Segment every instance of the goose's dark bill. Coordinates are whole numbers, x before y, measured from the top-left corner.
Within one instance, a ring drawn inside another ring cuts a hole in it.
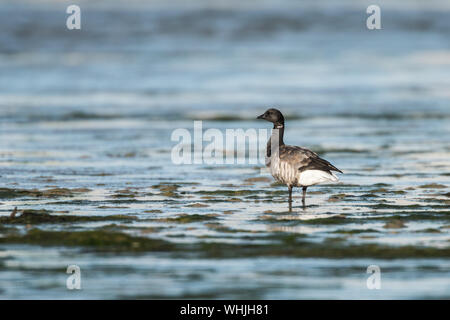
[[[272,175],[277,181],[287,185],[289,189],[289,206],[291,210],[292,195],[292,187],[303,187],[303,193],[302,201],[305,205],[305,197],[307,187],[318,184],[332,182],[336,182],[340,179],[332,172],[334,171],[342,173],[343,172],[327,161],[321,158],[315,153],[308,149],[296,146],[289,146],[284,144],[283,135],[284,137],[284,117],[280,111],[272,108],[267,110],[265,113],[257,117],[257,119],[262,119],[273,123],[274,129],[270,138],[267,144],[266,163]],[[275,138],[278,142],[278,144],[272,142]]]

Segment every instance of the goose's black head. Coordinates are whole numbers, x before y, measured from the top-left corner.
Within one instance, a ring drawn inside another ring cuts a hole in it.
[[[257,117],[257,119],[263,119],[265,120],[273,123],[275,128],[278,127],[284,127],[284,118],[282,114],[279,110],[272,108],[270,109],[269,109],[263,114]]]

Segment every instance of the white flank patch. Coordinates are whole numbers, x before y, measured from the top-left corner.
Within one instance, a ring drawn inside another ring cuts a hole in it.
[[[332,173],[330,174],[324,171],[318,170],[307,170],[302,172],[301,173],[299,179],[299,185],[304,186],[316,185],[317,184],[329,182],[334,182],[339,181],[338,177]]]

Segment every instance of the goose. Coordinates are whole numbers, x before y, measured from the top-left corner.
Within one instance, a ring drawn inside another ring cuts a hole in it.
[[[289,194],[289,211],[292,207],[292,191],[293,187],[302,187],[302,200],[303,208],[305,208],[306,189],[310,186],[322,183],[335,182],[339,181],[338,177],[332,171],[343,173],[343,172],[324,159],[320,158],[317,154],[310,150],[302,147],[285,145],[283,140],[284,132],[284,118],[281,112],[277,109],[271,108],[261,115],[256,119],[262,119],[273,123],[273,128],[271,136],[268,141],[266,150],[265,163],[274,179],[281,183],[287,185]]]

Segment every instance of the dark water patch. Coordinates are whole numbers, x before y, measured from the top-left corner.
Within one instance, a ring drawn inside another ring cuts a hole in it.
[[[336,184],[329,184],[331,185],[324,184],[321,186],[327,187],[331,187],[336,189],[343,188],[360,188],[364,186],[362,185],[352,184],[338,183]]]
[[[248,117],[236,115],[224,114],[213,114],[215,115],[186,116],[185,119],[193,121],[201,120],[204,121],[230,122],[251,121],[257,121],[254,116]],[[297,115],[294,115],[288,114],[284,116],[285,120],[300,120],[304,119],[304,118]]]
[[[152,200],[139,200],[132,198],[130,199],[122,199],[108,200],[107,203],[116,204],[139,204],[137,203],[143,204],[147,203],[150,204],[155,202],[159,202],[160,201]],[[166,200],[163,202],[167,203],[171,203],[175,201],[173,200]],[[105,203],[105,201],[102,202]]]
[[[334,233],[343,234],[354,234],[371,233],[378,233],[380,232],[374,229],[340,229],[335,231],[334,232]]]
[[[384,187],[379,187],[381,188],[378,188],[366,191],[369,193],[376,194],[376,193],[385,194],[397,194],[395,195],[402,194],[406,194],[406,192],[402,190],[390,190]]]
[[[196,194],[209,195],[213,195],[228,196],[232,197],[239,196],[253,195],[267,192],[264,190],[244,190],[246,189],[238,190],[232,190],[216,189],[218,190],[210,191],[205,191],[207,190],[192,192]],[[276,193],[275,191],[271,191],[272,194]]]
[[[125,252],[142,251],[162,251],[173,250],[174,245],[166,241],[132,236],[123,233],[115,232],[110,232],[102,230],[90,231],[65,232],[45,231],[36,229],[31,229],[26,234],[21,236],[15,235],[11,235],[0,239],[0,244],[31,244],[43,246],[74,246],[94,248],[99,251]]]
[[[445,222],[450,221],[450,211],[440,212],[430,212],[426,211],[412,212],[405,211],[407,212],[397,212],[394,214],[386,216],[373,216],[368,218],[368,221],[381,221],[400,220],[405,222],[410,221],[426,221],[428,220]]]
[[[250,231],[235,229],[230,228],[219,223],[206,223],[205,226],[216,231],[226,233],[237,233],[244,232],[248,232]]]
[[[201,292],[182,292],[182,299],[203,300],[223,299],[225,297],[233,297],[233,299],[245,300],[256,299],[263,299],[269,290],[266,288],[257,287],[259,288],[246,288],[243,290],[240,288],[233,289],[225,288],[220,288],[220,290],[214,289],[206,289]],[[129,300],[146,300],[169,299],[176,299],[180,296],[175,296],[171,294],[166,294],[162,292],[157,293],[153,293],[138,295],[128,295],[124,294],[118,295],[118,299]]]
[[[210,215],[190,214],[192,215],[184,214],[174,218],[167,218],[153,219],[153,221],[163,222],[176,223],[180,223],[182,224],[187,223],[191,223],[208,221],[212,221],[217,220],[217,217]]]
[[[0,223],[5,224],[32,224],[53,224],[87,222],[110,221],[114,221],[118,220],[126,222],[130,222],[136,220],[136,217],[125,215],[94,216],[58,215],[52,215],[50,211],[44,210],[24,210],[21,215],[14,217],[0,217]]]
[[[438,248],[415,246],[388,246],[373,244],[356,245],[348,244],[344,238],[334,238],[321,244],[302,241],[292,240],[275,244],[258,245],[254,244],[237,245],[220,243],[204,243],[200,244],[200,250],[206,257],[213,258],[259,257],[262,256],[271,257],[306,257],[339,259],[344,258],[367,258],[390,259],[421,258],[437,258],[448,257],[450,254],[450,248]]]
[[[348,195],[341,193],[340,194],[336,194],[329,197],[327,201],[330,202],[337,202],[345,200],[348,196]]]
[[[98,228],[95,230],[115,231],[120,232],[125,230],[134,231],[138,231],[142,234],[145,234],[156,233],[167,228],[162,227],[151,227],[131,225],[126,225],[113,223],[108,225],[106,225]]]
[[[214,242],[206,242],[186,244],[176,244],[166,241],[128,235],[120,232],[109,232],[104,230],[90,231],[66,232],[43,231],[38,229],[31,229],[24,235],[9,235],[0,239],[0,244],[30,244],[44,246],[69,246],[84,247],[95,251],[128,253],[133,252],[167,252],[177,253],[180,257],[187,254],[205,258],[223,258],[221,259],[244,257],[305,257],[340,259],[345,258],[367,258],[390,259],[421,258],[440,258],[450,256],[450,248],[440,248],[417,246],[391,246],[372,244],[355,245],[346,243],[345,238],[339,239],[334,238],[321,243],[305,242],[302,236],[288,235],[272,243],[258,244],[254,243],[240,244],[229,244]]]
[[[224,199],[220,198],[208,197],[209,198],[201,197],[202,199],[206,199],[202,202],[209,203],[223,203],[224,201]],[[239,202],[244,200],[236,198],[226,199],[227,202]]]
[[[143,212],[145,213],[161,213],[164,211],[157,209],[151,209],[153,210],[147,210]]]
[[[386,120],[390,121],[409,120],[418,120],[435,119],[440,120],[450,118],[450,115],[446,113],[416,112],[406,113],[394,113],[384,112],[382,113],[341,113],[335,114],[335,117],[340,118],[351,119],[374,120]]]
[[[135,158],[139,156],[140,157],[146,157],[146,155],[142,154],[138,154],[138,153],[134,151],[131,151],[127,152],[111,153],[107,153],[106,155],[111,158]]]
[[[269,215],[275,212],[267,212],[266,215],[262,215],[258,217],[258,219],[253,221],[260,223],[262,222],[267,223],[284,223],[289,222],[293,225],[309,224],[316,225],[324,225],[345,224],[352,223],[358,219],[347,218],[342,215],[336,215],[326,218],[320,218],[310,219],[304,220],[294,219],[289,215],[283,216],[279,216],[280,212],[272,215]],[[288,214],[291,212],[283,212]]]
[[[369,193],[364,193],[366,194],[362,194],[361,197],[366,198],[376,198],[380,197],[378,195]]]
[[[161,166],[150,166],[145,169],[149,170],[153,170],[151,171],[156,170],[161,170],[164,168]]]
[[[108,119],[114,119],[121,118],[121,115],[115,114],[101,114],[91,113],[80,111],[75,111],[68,113],[64,114],[58,119],[56,119],[60,121],[81,120],[89,120]]]
[[[286,187],[286,185],[280,182],[274,181],[276,182],[271,183],[270,186],[273,187]]]
[[[328,237],[324,238],[323,242],[324,241],[326,243],[335,243],[344,242],[348,240],[348,236],[343,236],[339,237]]]
[[[286,186],[284,186],[284,188],[277,190],[261,190],[258,192],[263,192],[269,196],[272,197],[282,196],[283,197],[288,195],[288,190]],[[294,188],[293,190],[295,191],[296,189]]]
[[[246,182],[251,183],[260,182],[270,182],[273,180],[267,177],[251,177],[253,178],[248,178],[243,181]]]
[[[211,196],[202,196],[199,198],[206,200],[215,200],[215,197]]]
[[[40,197],[48,198],[67,197],[71,197],[77,194],[84,193],[91,191],[90,189],[82,188],[71,189],[63,188],[55,188],[43,190],[33,189],[28,190],[26,189],[18,189],[0,188],[0,198],[5,199],[17,198],[22,197],[35,197],[42,198]]]
[[[89,176],[100,177],[114,176],[116,174],[104,172],[98,172],[100,173],[96,173],[88,174]]]
[[[160,183],[160,184],[152,186],[153,189],[158,189],[160,192],[160,194],[166,197],[177,198],[181,197],[180,196],[177,192],[180,187],[182,187],[178,184],[168,183]]]
[[[3,225],[0,224],[0,235],[7,235],[13,233],[17,233],[18,231],[18,229],[16,227]],[[0,219],[0,223],[2,223],[1,221]]]
[[[446,206],[450,206],[450,199],[446,199],[432,198],[425,198],[420,200],[427,203],[442,203],[448,205]],[[436,197],[443,196],[440,194],[435,194]]]
[[[119,190],[114,193],[111,197],[116,198],[133,198],[138,195],[138,193],[134,191],[127,189],[122,189],[124,190]]]
[[[101,205],[103,206],[99,206],[96,208],[103,209],[129,209],[129,207],[121,206],[113,206]]]
[[[419,188],[430,189],[438,189],[447,188],[447,186],[441,184],[435,183],[429,183],[431,184],[427,184],[419,186]]]
[[[199,203],[194,203],[192,204],[186,205],[185,207],[201,208],[208,207],[210,206],[205,204]]]
[[[392,209],[396,210],[409,209],[419,209],[417,210],[424,209],[433,209],[437,210],[442,209],[448,209],[447,205],[432,204],[426,205],[415,204],[405,205],[398,205],[387,203],[377,203],[379,204],[369,205],[362,205],[362,206],[374,209]]]
[[[345,224],[357,222],[361,221],[359,219],[349,218],[345,216],[341,215],[337,215],[327,218],[319,218],[304,220],[299,220],[295,222],[298,224],[310,224],[317,225],[315,224],[326,225],[332,225]]]
[[[388,192],[390,191],[385,188],[376,188],[378,189],[374,189],[367,192],[374,193],[390,193]]]
[[[381,183],[375,183],[377,184],[373,184],[370,186],[377,187],[387,187],[392,186],[391,184]]]
[[[201,116],[194,116],[196,117],[190,116],[186,116],[187,121],[188,120],[195,121],[201,120],[202,121],[209,121],[228,122],[247,121],[251,119],[243,117],[237,116],[224,114],[222,115]]]
[[[267,239],[273,239],[277,238],[279,239],[278,233],[273,233],[269,234],[264,231],[251,230],[239,229],[231,228],[220,223],[216,222],[211,222],[213,223],[205,223],[205,226],[209,228],[218,232],[225,233],[243,233],[247,234],[249,233],[253,235],[248,237],[244,236],[239,237],[239,239],[257,239],[255,238],[262,239],[260,238]],[[284,236],[284,234],[281,235]]]
[[[83,206],[87,206],[91,205],[96,206],[100,205],[105,204],[105,201],[103,200],[70,200],[66,201],[63,201],[47,202],[44,204],[51,205],[72,205]],[[111,202],[113,201],[108,201]]]
[[[308,194],[311,195],[317,195],[326,194],[324,193],[326,192],[317,190],[315,191],[308,191]]]
[[[170,234],[166,236],[169,238],[184,238],[188,235],[182,233],[178,233],[176,234]],[[201,236],[198,238],[205,238],[208,236]]]
[[[357,224],[362,224],[383,221],[381,222],[401,221],[405,223],[409,221],[440,221],[445,222],[450,221],[450,212],[435,213],[437,212],[429,213],[428,211],[416,212],[411,212],[407,211],[405,212],[397,212],[396,214],[379,216],[375,213],[370,214],[364,218],[342,215],[330,215],[330,217],[309,219],[294,219],[289,215],[284,216],[270,215],[270,213],[265,215],[259,216],[259,219],[253,221],[260,223],[289,223],[292,225],[334,225]]]
[[[244,197],[245,199],[250,200],[258,200],[265,199],[263,198],[262,198],[259,196],[255,194],[254,196],[248,196]],[[265,198],[266,200],[267,198],[267,197]]]
[[[24,120],[27,122],[58,121],[59,122],[71,121],[84,120],[82,121],[91,120],[108,120],[124,118],[126,117],[119,114],[106,114],[92,113],[81,111],[74,111],[70,112],[61,114],[50,113],[42,114],[43,113],[37,114],[27,114]]]
[[[53,275],[61,272],[65,272],[64,268],[58,267],[47,266],[44,268],[38,270],[34,267],[32,266],[20,265],[14,265],[14,267],[8,266],[9,267],[4,267],[4,271],[5,270],[17,272],[25,272],[29,275],[37,276],[45,274]],[[39,285],[35,287],[39,290],[51,289],[58,288],[60,285],[56,283],[56,284]],[[0,263],[0,270],[2,270],[2,266]]]
[[[360,235],[359,238],[362,239],[366,239],[371,240],[376,239],[379,237],[372,235]]]
[[[50,183],[51,182],[53,183],[57,181],[57,179],[56,181],[53,177],[47,176],[40,176],[32,179],[33,181],[44,182]]]
[[[390,229],[396,229],[405,228],[406,226],[404,220],[400,219],[391,219],[391,221],[386,222],[386,223],[383,227],[383,228]]]
[[[439,229],[433,228],[428,228],[426,229],[419,230],[413,231],[416,233],[442,233]]]

